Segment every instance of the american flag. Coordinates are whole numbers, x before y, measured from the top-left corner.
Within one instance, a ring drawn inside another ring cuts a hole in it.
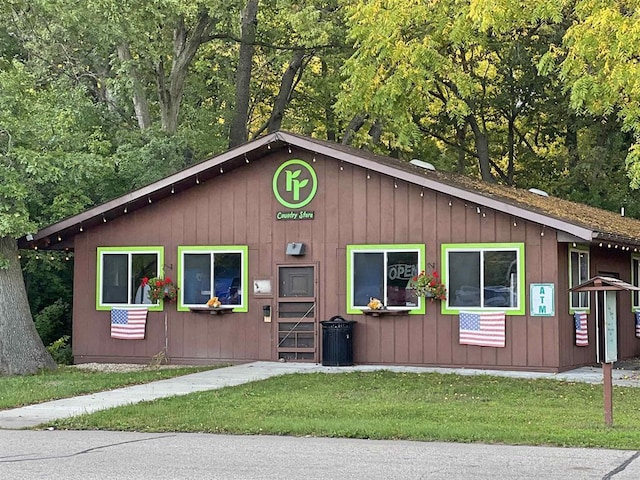
[[[139,308],[123,309],[113,308],[111,311],[111,338],[135,340],[144,339],[145,335],[147,312],[147,308]]]
[[[587,319],[587,312],[574,312],[575,334],[575,342],[576,346],[588,346],[589,344],[588,340]]]
[[[460,312],[459,341],[460,344],[497,347],[505,347],[505,312],[486,312],[482,313]]]
[[[635,314],[635,333],[636,337],[640,338],[640,311],[636,311]]]

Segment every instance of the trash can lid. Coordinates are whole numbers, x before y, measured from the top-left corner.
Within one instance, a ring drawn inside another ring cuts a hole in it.
[[[356,321],[352,320],[347,320],[342,317],[342,316],[337,315],[332,317],[328,320],[323,321],[319,322],[324,325],[327,324],[342,324],[347,323],[351,324],[352,323],[356,323]]]

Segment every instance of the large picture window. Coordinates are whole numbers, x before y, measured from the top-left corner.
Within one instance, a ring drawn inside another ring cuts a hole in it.
[[[355,245],[347,246],[347,312],[352,314],[361,313],[372,298],[377,298],[389,309],[404,309],[412,313],[425,313],[424,300],[417,297],[412,289],[408,288],[413,277],[419,274],[424,269],[425,245],[411,244],[409,245]]]
[[[588,249],[576,248],[569,248],[569,286],[572,288],[590,279],[589,253]],[[570,312],[572,313],[576,310],[589,310],[589,292],[570,292]]]
[[[191,307],[202,306],[212,297],[217,296],[223,306],[237,307],[233,311],[247,312],[248,308],[247,296],[248,288],[248,277],[247,266],[248,246],[183,246],[178,248],[178,269],[179,295],[178,310],[187,310]]]
[[[449,294],[442,307],[443,313],[454,314],[466,309],[500,310],[513,315],[524,315],[525,306],[524,293],[524,243],[510,243],[506,244],[442,244],[443,281]]]
[[[150,278],[162,275],[161,267],[163,263],[164,252],[163,247],[98,247],[97,252],[97,276],[96,309],[101,310],[109,310],[114,306],[120,306],[146,304],[152,304],[141,282],[144,277]],[[163,307],[159,304],[153,304],[149,310],[158,310]]]

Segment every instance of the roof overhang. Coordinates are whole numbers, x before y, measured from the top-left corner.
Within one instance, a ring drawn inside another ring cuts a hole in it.
[[[574,292],[597,291],[640,291],[640,288],[614,277],[596,276],[568,290]]]

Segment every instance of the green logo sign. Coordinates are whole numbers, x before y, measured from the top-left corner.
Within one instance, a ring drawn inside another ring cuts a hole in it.
[[[315,172],[311,166],[302,160],[298,159],[293,159],[284,163],[278,168],[273,177],[273,191],[275,196],[279,203],[288,208],[301,208],[308,204],[314,197],[317,190],[317,177]]]

